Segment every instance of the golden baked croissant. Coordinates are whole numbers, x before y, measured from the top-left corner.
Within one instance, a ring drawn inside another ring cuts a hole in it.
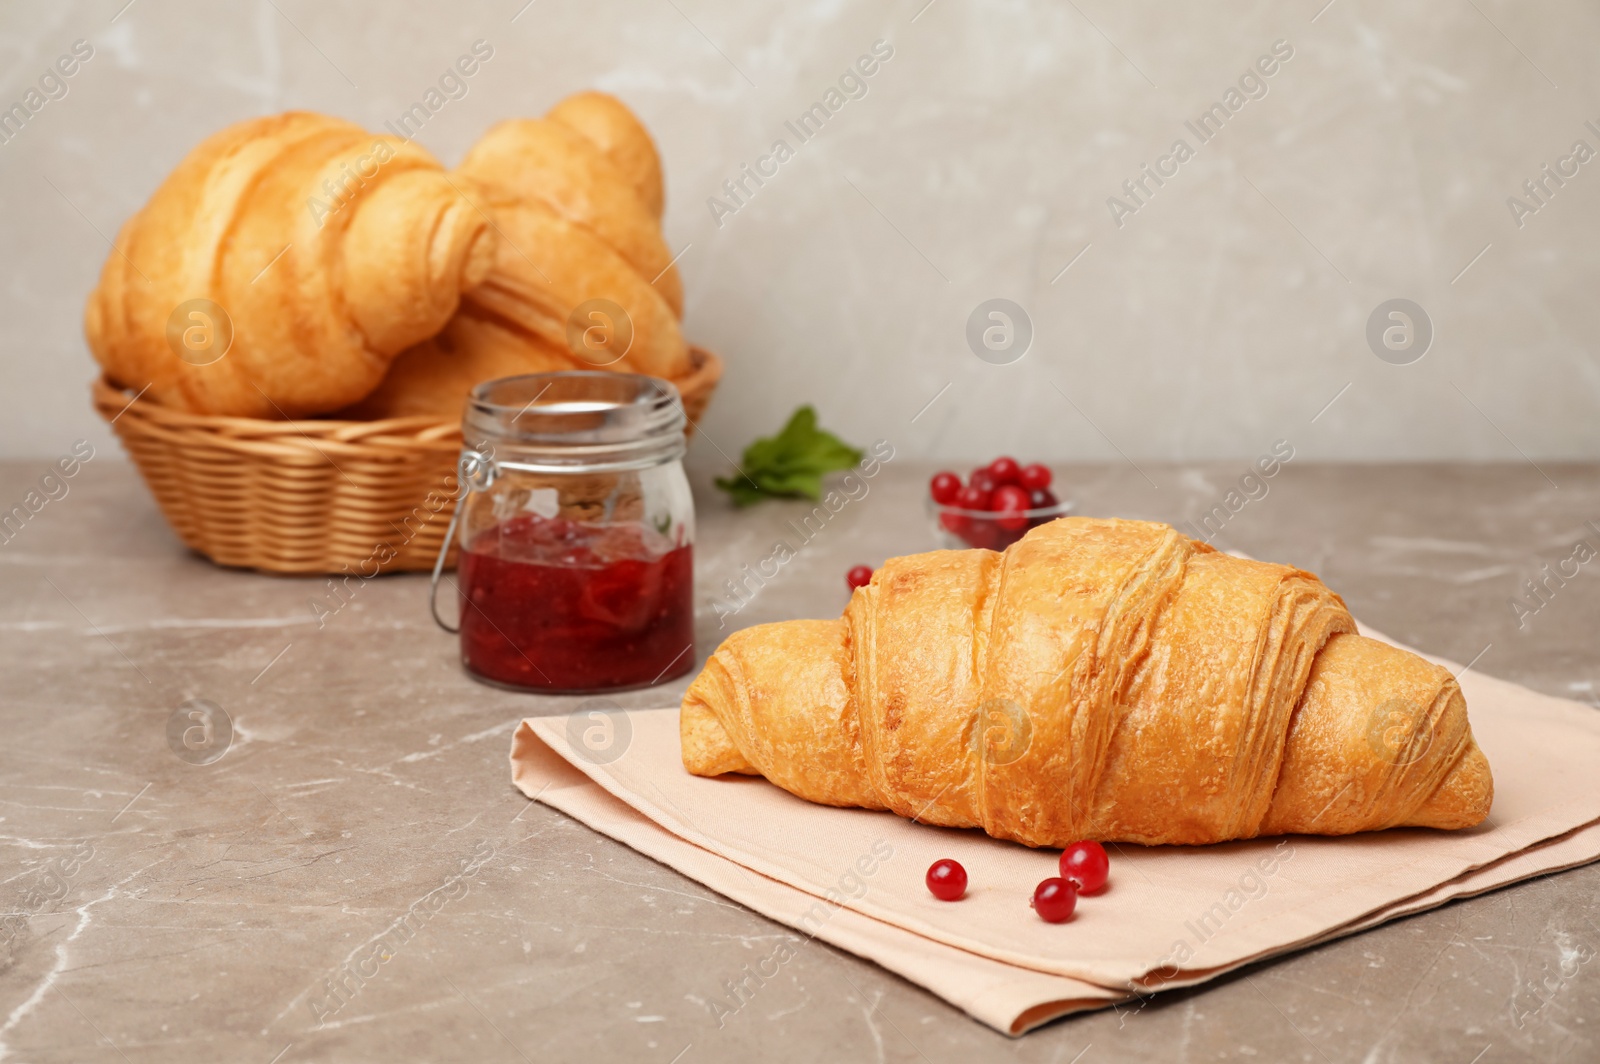
[[[237,123],[206,140],[184,159],[141,210],[124,225],[85,311],[85,333],[97,359],[116,382],[141,389],[165,405],[200,413],[263,417],[298,416],[335,410],[373,391],[398,353],[438,332],[456,311],[461,291],[482,281],[493,263],[497,238],[484,215],[457,192],[439,162],[416,144],[322,115],[294,112]]]
[[[1493,798],[1489,765],[1473,739],[1460,689],[1448,670],[1360,634],[1341,600],[1308,572],[1224,555],[1159,523],[1065,517],[1037,528],[1004,551],[942,551],[891,559],[854,593],[843,619],[766,624],[736,632],[719,647],[682,699],[681,738],[684,766],[694,774],[755,773],[805,799],[832,805],[883,808],[936,825],[973,828],[1033,846],[1064,846],[1079,839],[1194,845],[1278,833],[1340,834],[1405,825],[1460,829],[1483,821]]]
[[[622,103],[604,94],[589,92],[564,99],[542,119],[509,120],[496,125],[473,147],[456,173],[457,185],[494,221],[502,239],[493,269],[483,283],[465,296],[461,316],[475,319],[400,357],[381,386],[347,414],[368,418],[429,413],[456,418],[471,386],[493,377],[560,369],[612,369],[678,380],[690,371],[689,349],[680,329],[682,283],[660,231],[661,179],[659,159],[648,134]],[[584,329],[573,330],[574,311],[591,301],[604,301],[596,316],[585,316],[582,323],[608,330],[595,345],[583,344]]]

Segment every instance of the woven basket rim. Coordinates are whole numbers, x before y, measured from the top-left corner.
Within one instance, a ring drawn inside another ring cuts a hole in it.
[[[397,459],[417,451],[456,451],[461,445],[461,422],[419,414],[376,421],[344,421],[327,418],[305,418],[288,421],[193,413],[139,398],[141,394],[102,373],[93,383],[94,405],[108,423],[124,417],[138,423],[142,434],[161,438],[171,445],[207,445],[265,457],[304,461],[313,457],[327,461],[335,456],[373,458],[375,452],[392,451]],[[685,402],[710,392],[722,378],[723,360],[702,347],[689,347],[694,369],[673,383]]]
[[[318,451],[323,444],[336,453],[370,453],[371,447],[412,447],[434,445],[450,451],[460,446],[460,422],[424,415],[362,421],[318,418],[278,420],[221,415],[198,414],[169,407],[154,401],[139,401],[142,394],[102,373],[92,384],[94,405],[109,423],[127,415],[141,422],[147,432],[172,437],[174,443],[199,431],[232,448],[289,457],[303,453],[308,442]],[[691,345],[692,371],[674,382],[682,397],[703,394],[716,386],[723,372],[723,361],[710,350]]]

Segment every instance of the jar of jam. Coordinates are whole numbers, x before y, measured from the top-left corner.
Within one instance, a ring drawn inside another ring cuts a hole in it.
[[[471,676],[495,685],[548,693],[590,692],[648,686],[681,676],[694,666],[693,601],[694,502],[681,464],[686,416],[674,385],[651,377],[609,372],[560,372],[504,378],[478,385],[470,395],[464,417],[460,499],[433,576],[435,598],[448,546],[459,534],[458,627],[433,614],[442,627],[459,634],[463,666]]]

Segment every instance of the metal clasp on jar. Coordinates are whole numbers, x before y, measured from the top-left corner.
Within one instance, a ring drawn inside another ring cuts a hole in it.
[[[440,616],[437,609],[437,590],[444,566],[468,497],[474,492],[487,491],[499,476],[500,469],[492,454],[470,448],[464,448],[458,461],[457,473],[459,488],[458,499],[433,569],[430,588],[430,612],[440,628],[452,634],[459,634],[459,621],[454,628]]]

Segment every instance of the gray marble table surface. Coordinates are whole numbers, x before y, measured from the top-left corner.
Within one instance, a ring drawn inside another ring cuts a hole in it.
[[[520,717],[568,711],[576,699],[520,695],[476,684],[460,671],[454,642],[427,617],[425,576],[381,577],[319,619],[326,582],[221,570],[179,545],[132,469],[102,454],[0,547],[0,1044],[4,1061],[295,1064],[311,1061],[927,1061],[1301,1061],[1328,1064],[1426,1060],[1455,1064],[1600,1059],[1600,866],[1589,866],[1490,893],[1152,1000],[1142,1011],[1083,1014],[1011,1041],[884,969],[793,933],[512,790],[506,761],[510,734]],[[1599,705],[1600,565],[1586,564],[1533,614],[1512,608],[1524,582],[1572,555],[1580,538],[1599,545],[1600,465],[1325,466],[1296,461],[1226,521],[1218,544],[1317,571],[1364,620],[1407,642],[1551,694]],[[836,613],[846,602],[845,569],[934,545],[921,500],[930,468],[894,462],[735,617],[736,624]],[[1222,463],[1190,466],[1082,466],[1057,471],[1082,511],[1181,522],[1220,502],[1247,467]],[[719,638],[713,601],[727,578],[763,557],[799,504],[770,503],[736,514],[697,472],[699,657]],[[188,764],[168,743],[169,720],[190,699],[210,700],[231,720],[231,745],[213,764]],[[709,1008],[725,980],[787,939],[797,955],[720,1029]],[[0,509],[24,499],[46,463],[0,464]],[[330,1011],[324,989],[356,957],[366,969],[348,1003]],[[638,707],[674,704],[687,680],[617,698]]]

